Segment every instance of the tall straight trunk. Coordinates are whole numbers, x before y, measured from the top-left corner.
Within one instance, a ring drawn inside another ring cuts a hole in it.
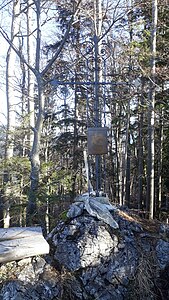
[[[22,72],[21,92],[21,110],[22,108],[21,113],[23,120],[24,120],[26,114],[27,108],[27,102],[26,83],[26,67],[23,61],[21,59],[20,61],[20,68]],[[19,225],[21,226],[25,226],[26,218],[26,211],[23,199],[23,191],[24,181],[24,177],[22,174],[20,177],[20,197],[18,197],[19,213]],[[21,156],[24,157],[27,155],[27,136],[26,134],[22,134],[22,147],[20,153]],[[21,39],[19,42],[20,43],[19,48],[21,55],[23,55],[23,43]]]
[[[76,84],[75,88],[74,105],[74,124],[73,141],[73,158],[72,175],[72,196],[74,197],[76,193],[76,183],[77,173],[78,161],[77,154],[78,137],[77,120],[78,98],[78,87]],[[77,69],[77,73],[75,75],[75,81],[79,80],[78,79],[78,74],[77,76],[78,71]],[[78,58],[78,52],[77,54],[77,60]]]
[[[130,166],[130,158],[131,154],[130,149],[130,134],[128,131],[128,134],[126,138],[128,139],[126,153],[127,151],[126,155],[126,159],[125,163],[126,167],[125,180],[125,199],[127,206],[130,206],[130,191],[131,177],[130,173],[131,175]]]
[[[33,8],[31,4],[32,3],[31,0],[27,0],[27,46],[28,64],[31,66],[33,66],[35,62],[34,53],[34,39],[33,35],[34,29],[34,12]],[[33,133],[32,128],[36,127],[35,126],[35,121],[34,102],[34,93],[35,77],[32,71],[28,67],[28,107],[29,123],[30,129],[29,138],[28,136],[30,148],[31,150],[33,143]]]
[[[138,147],[138,209],[141,209],[143,205],[143,110],[144,100],[143,96],[144,90],[144,80],[142,77],[142,91],[141,98],[138,104],[139,105],[138,109],[139,109],[138,123],[139,128]]]
[[[38,105],[38,113],[36,121],[35,126],[33,129],[34,136],[32,148],[30,155],[31,165],[31,173],[30,177],[31,181],[29,199],[28,198],[27,215],[27,225],[31,225],[35,222],[34,217],[36,214],[36,202],[38,187],[39,180],[40,164],[40,147],[42,128],[43,124],[44,112],[44,104],[43,85],[43,81],[42,77],[40,73],[40,60],[41,38],[41,27],[40,23],[41,9],[41,1],[39,0],[35,2],[36,8],[36,19],[37,25],[36,48],[36,58],[35,65],[36,73],[37,89],[38,99],[37,98]]]
[[[38,96],[39,110],[34,130],[34,138],[33,145],[30,157],[31,161],[31,173],[30,177],[31,181],[29,198],[28,202],[27,211],[27,225],[31,225],[35,222],[34,217],[36,214],[36,202],[38,187],[39,180],[40,164],[40,147],[42,128],[43,124],[43,120],[44,102],[45,98],[42,91],[42,84],[41,79],[39,79],[38,86]]]
[[[148,122],[149,122],[148,127],[148,186],[148,196],[147,200],[149,204],[149,215],[152,220],[154,217],[155,198],[154,187],[155,186],[154,181],[154,167],[155,157],[154,136],[155,114],[155,86],[156,64],[156,42],[157,20],[157,0],[152,0],[152,22],[151,43],[151,60],[150,65],[151,69],[150,88],[149,101]]]
[[[124,185],[123,166],[123,150],[124,152],[123,146],[121,134],[121,121],[119,117],[119,122],[118,126],[115,131],[115,137],[114,135],[115,141],[116,162],[117,184],[117,196],[119,204],[122,205],[124,204]],[[118,108],[116,108],[116,114],[117,112],[119,116],[121,116],[122,106],[117,104]]]
[[[7,57],[6,62],[7,60],[6,75],[6,86],[7,108],[7,124],[6,145],[5,158],[7,160],[13,157],[14,151],[14,137],[16,110],[15,112],[16,101],[17,97],[15,93],[16,76],[15,72],[16,64],[16,54],[14,50],[10,46],[8,50]],[[18,48],[18,39],[17,34],[19,33],[20,25],[20,16],[19,18],[20,10],[20,0],[13,0],[13,14],[11,28],[11,40],[14,46]],[[4,194],[4,228],[8,228],[10,224],[10,203],[9,199],[10,195],[10,190],[9,183],[11,179],[8,171],[4,170],[4,183],[5,187]]]
[[[14,50],[13,50],[10,45],[9,47],[6,60],[7,61],[6,74],[6,86],[7,108],[7,127],[6,148],[6,159],[13,157],[14,143],[14,139],[15,121],[16,113],[15,109],[16,105],[16,99],[17,99],[15,91],[16,77],[15,71],[16,67],[16,58],[17,56]],[[11,40],[13,44],[17,49],[18,47],[18,39],[17,34],[19,33],[20,27],[20,16],[19,18],[20,10],[20,1],[18,0],[14,0],[13,3],[13,14],[11,28]]]
[[[95,118],[95,127],[101,127],[101,111],[100,94],[101,88],[99,82],[103,81],[102,80],[102,75],[101,60],[99,56],[101,52],[102,41],[98,41],[101,35],[102,29],[102,0],[95,0],[94,3],[94,22],[95,28],[94,41],[95,45],[94,66],[94,77],[95,83],[94,90],[95,106],[94,104]],[[97,195],[100,189],[101,191],[101,184],[102,186],[101,179],[101,162],[102,160],[101,155],[96,155],[95,160],[96,183],[96,193]]]
[[[113,130],[112,125],[111,123],[111,128],[109,130],[110,134],[109,135],[110,139],[109,150],[109,166],[107,167],[109,175],[106,180],[108,193],[110,197],[113,201],[113,202],[117,201],[117,191],[115,186],[116,180],[116,175],[114,163],[113,154]],[[111,116],[112,114],[112,104],[111,106]]]
[[[163,135],[164,127],[163,120],[164,112],[164,108],[161,108],[160,120],[159,129],[159,135],[158,150],[159,148],[158,155],[158,168],[157,185],[157,202],[156,209],[158,212],[159,218],[161,213],[162,189],[162,170],[163,152]]]
[[[125,201],[128,206],[130,205],[130,100],[128,100],[126,111],[127,116],[126,117],[126,125],[125,123],[126,131],[125,141],[124,158],[124,180],[123,178],[124,184],[124,193]]]
[[[126,115],[127,113],[126,122],[126,136],[125,155],[125,177],[124,181],[125,197],[126,204],[129,206],[130,204],[130,172],[131,174],[130,167],[130,124],[130,108],[131,100],[130,102],[131,93],[131,89],[132,71],[132,52],[130,48],[129,59],[129,83],[130,81],[129,90],[129,98],[127,102],[127,110]],[[133,15],[129,14],[129,30],[130,44],[132,44],[133,38],[133,33],[132,16]],[[130,9],[131,9],[132,5],[132,1],[130,0],[128,4]]]
[[[36,198],[35,187],[33,183],[36,181],[36,187],[38,179],[39,181],[39,176],[38,171],[39,173],[40,165],[39,154],[36,155],[35,145],[37,142],[40,143],[40,137],[35,137],[40,134],[35,127],[35,112],[34,97],[35,89],[34,91],[35,79],[35,75],[30,68],[27,69],[28,87],[27,97],[28,115],[28,121],[29,129],[28,138],[29,148],[29,152],[31,163],[31,182],[30,191],[26,213],[26,225],[32,225],[33,214],[35,213],[36,209]],[[35,15],[31,0],[27,0],[27,49],[28,63],[31,67],[35,65],[34,44],[34,38],[33,34],[34,30],[34,17]],[[39,40],[39,32],[37,32],[37,37]],[[38,18],[41,17],[37,14]],[[39,30],[38,26],[36,30]],[[40,51],[37,48],[36,51]],[[39,72],[39,68],[37,71]],[[39,92],[39,85],[38,90]],[[39,151],[39,149],[36,150]],[[35,158],[33,158],[36,157],[36,161]]]
[[[20,68],[22,72],[21,93],[21,101],[22,105],[21,112],[22,118],[24,119],[26,112],[27,108],[26,93],[26,72],[25,65],[21,59],[20,62]],[[22,149],[20,154],[23,156],[25,156],[27,151],[26,146],[27,136],[24,134],[23,133],[22,140]],[[20,40],[20,51],[23,56],[23,46]]]

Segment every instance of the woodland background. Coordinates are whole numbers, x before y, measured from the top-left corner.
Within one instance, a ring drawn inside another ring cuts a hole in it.
[[[169,83],[169,0],[139,0],[108,0],[78,1],[62,0],[58,1],[26,0],[18,0],[4,1],[0,0],[0,34],[8,48],[5,57],[5,64],[1,63],[1,89],[6,89],[6,96],[2,103],[7,102],[7,123],[0,126],[0,227],[40,224],[48,233],[58,218],[64,217],[64,211],[77,195],[87,191],[83,152],[87,147],[87,128],[95,125],[95,113],[98,109],[100,126],[108,126],[108,154],[101,156],[99,172],[101,188],[107,193],[112,202],[121,205],[126,205],[149,218],[157,218],[164,221],[168,221],[169,195]],[[97,92],[99,107],[95,107],[95,93],[93,84],[80,84],[86,82],[96,81],[96,61],[93,50],[93,40],[95,36],[98,42],[97,71],[97,80],[110,83],[100,85]],[[95,189],[95,157],[89,154],[88,158],[91,181]]]

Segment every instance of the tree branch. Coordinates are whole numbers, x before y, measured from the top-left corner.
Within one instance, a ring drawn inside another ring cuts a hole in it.
[[[123,14],[118,17],[117,19],[113,19],[113,21],[109,27],[105,32],[98,40],[99,43],[108,33],[114,25],[114,24],[124,17],[124,16],[129,13],[134,9],[131,9],[129,10]]]
[[[0,27],[0,33],[10,46],[15,52],[23,63],[25,63],[30,70],[35,74],[35,76],[37,75],[36,68],[35,70],[32,66],[31,67],[28,63],[18,49],[14,46],[12,42],[9,38],[5,31]]]
[[[44,76],[48,71],[51,67],[59,55],[62,50],[69,35],[69,32],[71,27],[74,20],[74,18],[78,11],[79,6],[82,0],[79,0],[77,4],[74,12],[68,24],[68,28],[67,29],[60,45],[54,56],[52,57],[48,64],[43,70],[41,73],[41,76],[44,77]]]

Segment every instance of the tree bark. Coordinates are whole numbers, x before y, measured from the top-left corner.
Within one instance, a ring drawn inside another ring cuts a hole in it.
[[[6,74],[6,87],[7,109],[7,131],[6,136],[5,155],[5,159],[8,160],[13,157],[14,147],[14,139],[15,121],[16,113],[15,109],[17,96],[15,90],[16,79],[15,68],[16,54],[14,50],[9,45],[6,61],[7,61]],[[11,191],[9,185],[11,179],[8,171],[4,169],[4,174],[3,178],[4,184],[4,208],[3,215],[4,227],[7,228],[10,226],[10,201],[9,199]],[[18,39],[17,34],[19,33],[20,19],[20,0],[13,0],[13,16],[11,26],[11,41],[16,48],[18,45]]]
[[[150,65],[151,69],[150,85],[149,106],[149,125],[148,134],[149,144],[148,155],[149,175],[148,173],[150,187],[149,188],[149,210],[150,218],[153,219],[154,217],[155,198],[154,187],[154,167],[155,157],[154,136],[155,114],[155,86],[156,64],[156,42],[157,20],[157,0],[153,0],[152,3],[152,22],[151,43],[151,52],[152,52]]]
[[[34,128],[35,126],[35,113],[34,108],[35,110],[34,99],[34,93],[35,77],[32,71],[31,71],[29,67],[27,72],[28,74],[28,106],[29,124],[30,128],[29,139],[30,149],[32,149],[33,143],[33,132],[31,128]],[[28,60],[28,64],[32,66],[33,66],[35,62],[34,59],[34,39],[33,35],[34,27],[33,13],[33,9],[31,5],[31,1],[29,0],[28,0],[27,17],[27,46]]]
[[[38,112],[37,119],[35,123],[35,127],[33,129],[34,136],[32,148],[30,155],[31,167],[31,171],[30,178],[31,182],[30,186],[30,190],[27,209],[27,218],[26,222],[27,226],[29,226],[35,223],[36,223],[36,202],[38,187],[39,180],[40,164],[40,146],[43,121],[44,106],[43,83],[43,79],[40,73],[40,59],[41,37],[41,24],[40,26],[41,9],[40,0],[39,0],[35,2],[36,12],[37,33],[36,40],[36,59],[35,64],[37,85],[38,101]]]
[[[144,88],[144,80],[142,77],[142,87],[141,98],[138,104],[140,106],[138,107],[139,111],[138,121],[139,125],[138,148],[138,209],[141,209],[143,204],[143,108],[144,102],[143,98]]]

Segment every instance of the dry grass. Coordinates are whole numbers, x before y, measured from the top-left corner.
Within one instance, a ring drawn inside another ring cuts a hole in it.
[[[159,232],[159,229],[161,222],[157,221],[159,220],[154,220],[146,219],[141,217],[135,212],[131,210],[130,211],[130,212],[125,213],[127,212],[120,211],[118,212],[119,216],[120,216],[128,221],[137,223],[142,226],[143,230],[151,233],[155,233]]]
[[[159,270],[157,265],[156,258],[155,254],[152,252],[150,252],[145,254],[141,253],[140,254],[139,264],[137,270],[137,271],[134,277],[131,281],[130,283],[129,292],[127,300],[148,300],[153,299],[153,300],[157,299],[157,297],[155,293],[155,278],[157,278]]]
[[[137,222],[137,218],[129,215],[128,213],[124,212],[119,210],[118,213],[118,215],[127,220],[128,221],[133,222]]]

